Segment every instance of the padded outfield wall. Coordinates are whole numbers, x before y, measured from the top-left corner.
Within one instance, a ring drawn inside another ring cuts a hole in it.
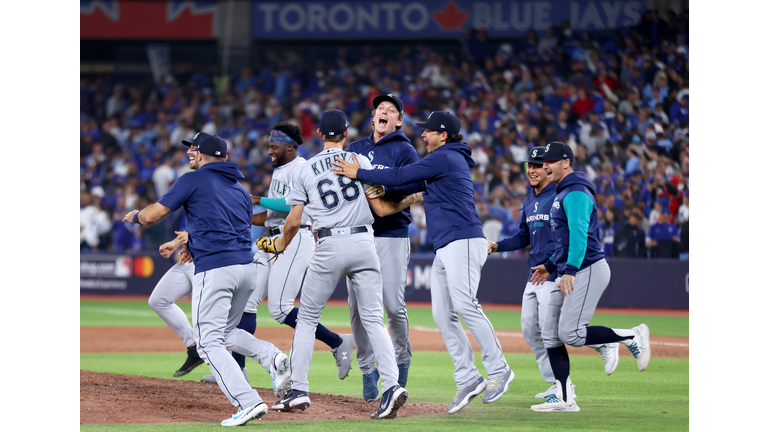
[[[640,260],[614,259],[609,261],[611,268],[611,281],[598,306],[609,308],[654,308],[687,310],[689,306],[689,261],[665,260]],[[172,259],[164,259],[158,254],[151,253],[143,255],[80,254],[80,294],[103,294],[148,296],[163,274],[174,264]],[[528,275],[528,267],[524,259],[503,259],[494,257],[487,260],[483,268],[477,297],[480,303],[509,304],[520,304]],[[406,301],[430,301],[430,287],[432,258],[428,256],[413,256],[409,265]],[[332,299],[346,299],[346,281],[340,280],[332,297]]]

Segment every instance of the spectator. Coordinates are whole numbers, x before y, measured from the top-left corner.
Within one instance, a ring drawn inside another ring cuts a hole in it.
[[[176,172],[173,166],[173,159],[169,153],[163,160],[162,164],[155,169],[152,174],[151,177],[155,187],[155,192],[156,196],[161,197],[166,193],[176,178]]]
[[[573,109],[576,114],[579,118],[584,118],[584,116],[594,108],[595,102],[587,97],[587,93],[585,88],[581,87],[577,91],[577,99],[573,105]]]
[[[112,227],[108,214],[101,208],[100,196],[86,192],[81,192],[80,203],[81,203],[80,216],[80,244],[81,250],[89,251],[106,250],[112,238],[105,238],[105,235],[109,234]]]
[[[670,212],[668,208],[663,208],[660,214],[659,221],[651,226],[646,237],[646,245],[651,251],[651,258],[679,258],[679,244],[680,240],[677,226],[670,221]]]
[[[647,259],[646,236],[644,231],[640,225],[641,221],[640,215],[633,211],[629,213],[628,223],[622,226],[616,233],[614,240],[614,256],[625,258],[638,258]]]

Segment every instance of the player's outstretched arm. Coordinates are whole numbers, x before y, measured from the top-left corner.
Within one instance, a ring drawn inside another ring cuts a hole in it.
[[[416,193],[407,196],[396,202],[385,199],[383,197],[375,198],[371,198],[366,194],[371,209],[380,217],[382,217],[397,213],[409,207],[413,204],[424,201],[421,193]]]
[[[298,205],[292,205],[291,210],[286,219],[283,229],[283,235],[275,240],[275,245],[278,252],[284,251],[298,232],[301,224],[301,219],[304,206],[302,203]]]
[[[171,209],[160,203],[155,203],[146,207],[142,210],[134,210],[126,214],[121,222],[126,222],[137,223],[146,226],[152,225],[158,222],[171,213]]]
[[[185,230],[181,232],[175,232],[178,236],[176,238],[170,241],[163,244],[159,248],[159,252],[163,258],[167,258],[171,256],[173,252],[187,244],[188,240],[188,234]]]
[[[252,215],[252,217],[251,221],[252,225],[260,226],[264,226],[265,225],[266,217],[267,212],[263,212],[256,214]]]

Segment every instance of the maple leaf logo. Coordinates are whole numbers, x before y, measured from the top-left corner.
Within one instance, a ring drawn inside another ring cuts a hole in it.
[[[469,13],[464,10],[460,10],[458,6],[453,1],[449,1],[445,6],[444,11],[438,10],[433,13],[433,20],[438,23],[442,30],[457,30],[469,19]]]

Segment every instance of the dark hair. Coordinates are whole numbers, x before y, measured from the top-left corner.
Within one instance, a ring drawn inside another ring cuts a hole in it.
[[[271,129],[276,130],[283,132],[300,145],[304,142],[302,137],[300,128],[288,122],[282,121],[275,124]]]
[[[464,136],[460,133],[459,133],[455,135],[448,135],[447,140],[446,138],[446,143],[457,142],[463,142],[464,140]]]

